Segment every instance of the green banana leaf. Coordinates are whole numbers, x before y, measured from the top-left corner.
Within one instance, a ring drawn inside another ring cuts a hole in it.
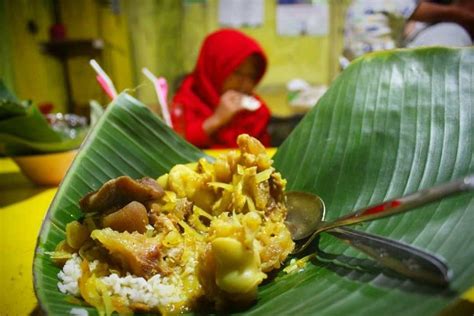
[[[12,156],[67,151],[79,147],[87,132],[87,128],[76,128],[76,136],[72,138],[60,130],[55,130],[48,122],[38,108],[29,101],[24,101],[20,102],[15,95],[8,90],[0,78],[0,154]]]
[[[47,121],[36,106],[32,105],[25,109],[24,115],[17,115],[0,121],[0,134],[13,135],[26,140],[42,142],[58,142],[62,140],[61,135],[53,130],[49,125]],[[22,107],[19,103],[17,106]]]
[[[12,117],[21,115],[25,115],[28,103],[20,103],[16,96],[9,90],[0,78],[0,120]]]
[[[15,156],[25,154],[25,155],[37,153],[52,153],[66,151],[76,148],[79,148],[87,133],[87,129],[83,129],[78,132],[77,137],[69,139],[65,138],[59,141],[44,142],[38,141],[32,141],[19,137],[4,133],[0,133],[0,144],[2,143],[6,144],[5,155]]]
[[[328,220],[356,209],[466,175],[473,172],[473,125],[474,49],[431,48],[376,53],[357,60],[338,77],[327,92],[280,147],[274,157],[275,167],[288,179],[288,190],[303,190],[319,194],[326,202]],[[255,315],[436,315],[456,300],[460,295],[474,284],[474,230],[474,200],[472,194],[465,194],[422,207],[415,211],[362,225],[359,229],[405,242],[443,257],[453,272],[450,288],[444,289],[418,284],[385,271],[364,256],[331,236],[323,234],[318,243],[318,254],[301,272],[286,274],[282,271],[260,286],[257,303],[241,313]],[[66,223],[81,216],[77,202],[84,194],[99,187],[106,180],[124,174],[134,177],[149,176],[156,177],[166,172],[175,164],[196,160],[204,154],[178,137],[144,106],[126,94],[121,94],[106,111],[86,140],[62,183],[45,219],[39,236],[34,262],[35,289],[42,308],[51,315],[67,314],[75,305],[56,288],[58,269],[45,253],[53,250],[58,242],[63,239]],[[85,307],[91,315],[97,313],[93,308]]]
[[[7,87],[2,79],[0,79],[0,101],[9,101],[18,103],[19,101],[16,97]]]
[[[90,126],[94,126],[95,124],[103,114],[105,110],[103,106],[97,101],[96,100],[92,100],[89,102],[90,110]]]

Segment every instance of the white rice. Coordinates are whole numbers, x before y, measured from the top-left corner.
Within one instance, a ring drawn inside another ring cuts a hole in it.
[[[89,314],[87,310],[83,308],[72,308],[69,313],[70,315],[77,316],[88,316]]]
[[[58,282],[58,287],[61,292],[65,294],[71,294],[75,296],[79,296],[81,294],[79,293],[78,280],[81,275],[81,267],[80,269],[81,259],[77,254],[73,254],[72,258],[67,261],[64,266],[62,270],[58,274],[58,278],[62,281]]]
[[[186,300],[186,298],[182,282],[178,277],[163,277],[158,274],[147,280],[141,277],[128,274],[124,278],[114,273],[113,274],[99,278],[107,287],[109,295],[117,295],[125,299],[128,304],[139,303],[145,304],[151,308],[179,302]],[[72,258],[67,261],[62,270],[58,274],[59,279],[58,286],[59,290],[65,294],[69,294],[80,297],[78,285],[78,280],[81,276],[81,270],[80,265],[82,261],[78,255],[74,254]],[[195,266],[194,260],[190,260],[186,266],[186,271],[192,271]],[[95,261],[89,265],[93,271],[98,262]]]

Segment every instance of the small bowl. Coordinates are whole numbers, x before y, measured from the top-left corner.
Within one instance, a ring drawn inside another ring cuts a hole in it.
[[[59,185],[62,179],[66,173],[78,150],[72,150],[70,151],[47,154],[43,154],[23,156],[14,156],[12,158],[19,167],[24,175],[34,183],[40,185],[44,185],[55,186]]]

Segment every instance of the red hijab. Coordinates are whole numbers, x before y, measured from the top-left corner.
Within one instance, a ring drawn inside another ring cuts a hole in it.
[[[259,82],[266,71],[267,59],[261,47],[255,40],[236,30],[224,29],[210,34],[205,40],[201,48],[195,70],[185,78],[181,86],[173,99],[172,106],[172,119],[175,126],[179,126],[182,121],[176,114],[184,113],[184,132],[186,139],[198,147],[225,148],[237,147],[236,142],[237,136],[242,133],[246,133],[260,140],[265,146],[269,146],[270,139],[266,129],[270,115],[268,108],[260,98],[262,105],[259,109],[253,112],[244,110],[236,114],[230,123],[222,127],[210,138],[204,131],[202,125],[207,118],[213,114],[214,110],[219,104],[221,87],[226,78],[248,57],[253,54],[259,55],[264,63],[258,78]],[[179,105],[183,106],[182,110],[175,109]]]

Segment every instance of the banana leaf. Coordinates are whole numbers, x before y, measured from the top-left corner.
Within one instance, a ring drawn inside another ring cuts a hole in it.
[[[89,103],[90,109],[90,125],[93,126],[94,126],[96,122],[97,122],[104,112],[104,109],[100,103],[95,100],[91,100]]]
[[[327,92],[280,147],[274,157],[275,167],[288,179],[288,190],[303,190],[319,194],[326,202],[328,220],[356,209],[466,175],[473,172],[473,109],[474,49],[431,48],[427,49],[393,51],[372,54],[355,61],[336,79]],[[324,233],[316,246],[317,254],[301,272],[287,274],[282,271],[260,286],[257,303],[246,310],[235,312],[253,315],[435,315],[454,302],[460,295],[474,284],[474,230],[474,200],[472,194],[465,194],[422,207],[415,211],[362,225],[359,229],[405,242],[443,257],[453,273],[449,288],[438,288],[413,282],[386,271],[346,245]],[[76,306],[56,288],[58,269],[47,255],[65,235],[64,231],[66,223],[81,216],[78,205],[79,197],[97,188],[108,179],[124,174],[134,177],[148,176],[155,177],[167,172],[174,164],[196,160],[204,154],[178,137],[144,106],[126,94],[121,94],[106,111],[84,143],[57,193],[45,219],[39,236],[34,262],[35,291],[42,308],[50,314],[66,314]],[[97,313],[93,308],[85,307],[91,315]]]
[[[85,127],[75,129],[76,133],[74,137],[71,137],[60,128],[57,130],[52,127],[37,107],[33,105],[30,101],[19,101],[16,96],[7,89],[2,80],[0,80],[0,154],[12,156],[65,151],[78,148],[83,140],[87,132]]]
[[[42,142],[58,142],[62,140],[61,135],[55,132],[49,125],[47,121],[36,106],[30,105],[24,111],[23,115],[16,115],[0,121],[0,135],[12,135],[26,140]],[[4,103],[0,108],[5,109],[14,107],[11,105],[16,105],[16,109],[24,107],[20,104]]]
[[[25,115],[28,103],[21,103],[16,97],[6,86],[0,78],[0,120],[16,116]]]
[[[19,102],[19,101],[16,97],[7,87],[2,79],[0,79],[0,101],[4,101]]]
[[[79,130],[77,137],[69,139],[65,138],[59,141],[46,142],[38,141],[33,141],[27,140],[23,138],[8,134],[4,133],[0,133],[0,144],[2,143],[6,144],[5,154],[10,156],[25,155],[41,153],[52,153],[66,151],[76,148],[79,148],[84,138],[87,133],[87,129]]]

